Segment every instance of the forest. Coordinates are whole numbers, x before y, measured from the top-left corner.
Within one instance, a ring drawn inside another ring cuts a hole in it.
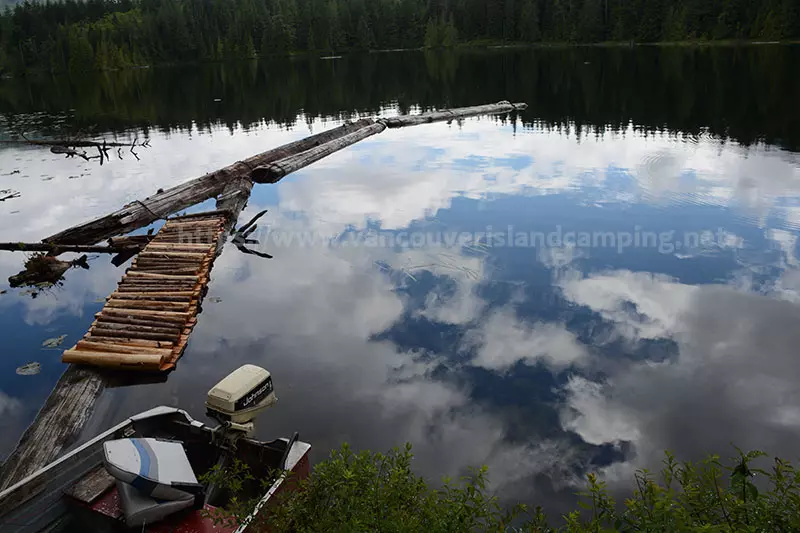
[[[0,17],[0,73],[36,69],[79,72],[160,64],[252,58],[269,55],[308,51],[329,54],[353,50],[387,50],[403,48],[448,48],[461,44],[588,43],[612,42],[639,43],[720,40],[745,40],[768,41],[800,38],[800,6],[797,0],[90,0],[84,1],[68,0],[43,3],[30,1],[6,7]]]

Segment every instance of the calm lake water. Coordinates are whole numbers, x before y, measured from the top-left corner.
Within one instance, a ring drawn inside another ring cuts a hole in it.
[[[464,472],[469,465],[487,464],[498,494],[564,512],[585,472],[600,469],[613,485],[626,483],[635,468],[657,467],[665,448],[686,460],[708,453],[734,454],[731,443],[796,459],[800,438],[800,273],[797,242],[800,225],[800,47],[735,48],[506,50],[439,55],[402,53],[139,70],[92,76],[0,80],[0,136],[23,130],[30,136],[88,131],[110,140],[150,139],[150,147],[100,165],[28,146],[0,147],[0,187],[21,194],[0,204],[0,241],[32,241],[258,152],[336,126],[346,119],[506,100],[528,102],[528,111],[505,119],[475,119],[385,132],[272,185],[257,186],[242,220],[268,208],[257,236],[272,260],[246,255],[229,245],[215,266],[204,310],[181,365],[165,382],[115,388],[104,395],[88,433],[158,404],[178,405],[202,419],[206,392],[216,381],[243,363],[258,363],[273,372],[280,403],[260,419],[259,435],[266,438],[298,432],[313,444],[317,461],[342,442],[378,450],[411,441],[420,471],[434,479]],[[33,294],[1,284],[0,455],[8,453],[61,374],[60,349],[42,349],[43,340],[66,334],[65,348],[77,342],[124,271],[93,255],[90,270],[70,270],[62,286]],[[0,281],[21,270],[22,254],[0,252]],[[31,361],[42,364],[38,375],[18,376],[15,369]]]

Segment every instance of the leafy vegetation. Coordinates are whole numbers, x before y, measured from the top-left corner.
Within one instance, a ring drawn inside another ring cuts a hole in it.
[[[57,71],[72,70],[113,69],[154,63],[245,58],[297,51],[332,51],[456,46],[459,41],[504,43],[633,41],[648,42],[707,39],[755,39],[770,40],[800,38],[800,8],[795,0],[498,0],[69,0],[44,3],[24,2],[0,15],[0,69],[19,70],[34,67]]]
[[[716,455],[698,463],[680,462],[667,452],[661,473],[656,476],[647,471],[637,471],[632,494],[620,506],[613,500],[605,484],[594,474],[588,474],[586,491],[581,492],[581,508],[562,518],[557,526],[547,518],[542,508],[528,509],[524,504],[505,510],[487,488],[487,470],[484,466],[456,482],[445,479],[442,488],[433,488],[413,472],[411,446],[392,450],[388,454],[364,452],[355,453],[346,444],[315,468],[310,478],[299,482],[296,491],[282,494],[269,513],[258,517],[260,529],[276,532],[291,531],[310,533],[331,531],[346,532],[366,531],[435,533],[476,531],[553,532],[662,531],[685,532],[796,531],[800,528],[800,475],[790,463],[775,458],[770,470],[757,469],[753,463],[765,456],[762,452],[740,453],[724,465]],[[216,469],[203,480],[221,483],[235,494],[253,476],[238,462],[230,469]],[[232,507],[213,516],[219,522],[242,523],[256,502],[234,499]]]

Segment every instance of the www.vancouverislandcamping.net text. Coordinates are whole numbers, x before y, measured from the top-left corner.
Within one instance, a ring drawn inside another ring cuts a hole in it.
[[[501,248],[557,248],[612,249],[620,253],[633,249],[652,249],[664,254],[670,254],[682,251],[717,248],[730,248],[735,237],[723,229],[691,231],[652,231],[640,226],[634,226],[631,230],[609,231],[582,231],[556,225],[549,231],[521,231],[509,225],[502,230],[489,226],[484,230],[473,232],[394,230],[370,229],[328,233],[317,231],[295,231],[267,226],[260,228],[247,237],[253,241],[251,248],[269,249],[295,247],[314,247],[413,248],[471,248],[478,249]],[[190,242],[193,234],[187,233],[180,239]]]

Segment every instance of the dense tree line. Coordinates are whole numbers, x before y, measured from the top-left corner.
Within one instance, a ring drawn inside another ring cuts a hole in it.
[[[750,39],[773,40],[800,37],[800,7],[795,0],[85,0],[42,3],[28,2],[6,9],[0,17],[0,69],[17,70],[36,66],[54,71],[122,68],[156,63],[244,58],[296,51],[334,52],[359,49],[385,49],[453,46],[458,42],[583,42],[626,41],[649,42],[706,39]]]
[[[795,104],[800,90],[800,49],[788,46],[760,46],[756,47],[728,47],[568,48],[502,51],[467,50],[348,55],[336,61],[318,61],[308,57],[275,57],[265,60],[160,69],[131,69],[113,73],[99,72],[76,76],[33,75],[0,82],[0,125],[10,120],[5,129],[35,132],[47,125],[18,123],[40,116],[36,112],[45,111],[47,116],[57,116],[70,109],[69,123],[77,130],[124,131],[133,128],[157,128],[165,131],[226,126],[256,127],[264,121],[292,127],[301,119],[346,119],[356,114],[376,114],[389,104],[397,104],[399,112],[406,112],[413,106],[428,108],[455,107],[505,99],[528,102],[530,107],[521,117],[525,126],[565,129],[578,134],[626,131],[630,124],[643,131],[666,131],[698,138],[708,134],[746,144],[765,142],[800,151],[800,108]]]

